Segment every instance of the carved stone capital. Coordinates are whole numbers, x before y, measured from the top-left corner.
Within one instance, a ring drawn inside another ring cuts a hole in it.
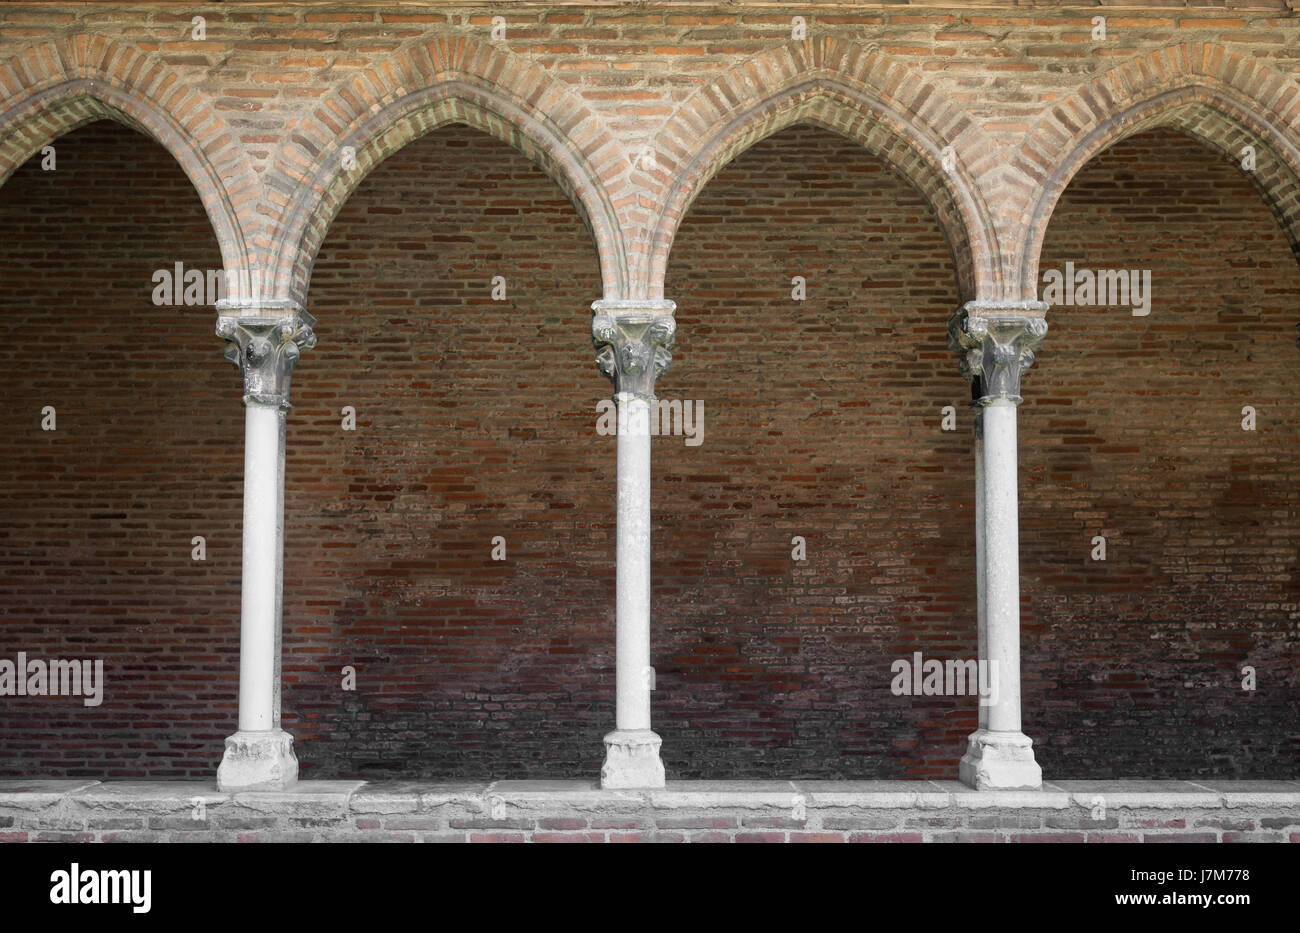
[[[974,391],[980,405],[1000,399],[1007,399],[1019,404],[1021,374],[1033,364],[1035,351],[1046,334],[1048,324],[1040,314],[1046,305],[1025,302],[1013,307],[1008,305],[983,307],[972,303],[962,308],[949,320],[949,348],[961,355],[960,372],[975,384]]]
[[[244,401],[289,408],[290,377],[302,350],[314,347],[316,340],[313,330],[315,319],[304,311],[296,310],[290,315],[273,317],[259,316],[219,316],[215,333],[231,344],[225,350],[225,357],[242,372],[244,380]]]
[[[656,379],[669,369],[675,330],[675,303],[663,300],[625,300],[621,301],[598,301],[593,303],[592,335],[598,368],[613,382],[616,393],[629,393],[648,398],[653,396]]]

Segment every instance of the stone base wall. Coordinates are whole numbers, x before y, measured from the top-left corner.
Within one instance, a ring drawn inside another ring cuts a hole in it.
[[[1068,781],[1046,784],[1041,792],[976,792],[954,781],[896,782],[673,782],[659,791],[603,791],[586,782],[524,781],[467,784],[370,783],[357,781],[303,781],[290,791],[224,794],[204,782],[111,782],[40,780],[0,782],[0,841],[15,842],[1117,842],[1300,842],[1300,781],[1177,782],[1173,781]]]

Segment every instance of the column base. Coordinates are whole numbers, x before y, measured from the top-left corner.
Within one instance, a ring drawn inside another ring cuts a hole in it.
[[[969,736],[967,753],[960,759],[959,776],[961,782],[978,790],[1040,790],[1042,785],[1041,767],[1036,763],[1032,750],[1032,740],[1020,732],[995,732],[979,728]]]
[[[617,730],[605,735],[606,758],[601,771],[601,786],[605,789],[624,789],[663,788],[665,784],[665,771],[659,756],[661,739],[655,732],[648,730]]]
[[[264,790],[286,789],[295,783],[298,777],[298,762],[294,753],[292,736],[282,729],[261,731],[239,731],[226,739],[223,759],[218,769],[217,782],[219,791]]]

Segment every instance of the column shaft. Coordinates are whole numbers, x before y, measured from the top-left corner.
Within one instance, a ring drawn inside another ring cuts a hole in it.
[[[986,635],[985,657],[996,665],[998,689],[996,700],[988,709],[988,729],[995,732],[1021,732],[1020,697],[1019,594],[1016,402],[1004,398],[990,401],[984,413],[984,504]]]
[[[987,549],[985,531],[984,413],[984,406],[977,404],[973,407],[974,425],[975,518],[976,570],[977,594],[977,642],[978,658],[982,661],[988,658],[987,598],[985,581]],[[981,699],[978,708],[979,729],[988,729],[989,705]]]
[[[283,555],[283,471],[285,431],[285,413],[279,406],[250,401],[245,406],[245,458],[240,655],[239,730],[248,732],[270,730],[278,724],[277,655],[281,600],[281,571]]]
[[[621,730],[650,730],[650,589],[651,439],[648,429],[649,404],[646,399],[627,393],[620,393],[617,398],[620,427],[617,442],[616,653],[617,698],[616,703],[616,729]]]

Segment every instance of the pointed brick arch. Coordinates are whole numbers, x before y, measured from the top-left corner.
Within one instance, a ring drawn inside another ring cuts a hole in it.
[[[606,298],[626,296],[626,264],[617,216],[599,179],[599,160],[612,158],[612,139],[594,113],[553,76],[519,58],[472,40],[448,38],[417,44],[352,78],[326,99],[289,137],[283,154],[270,173],[269,189],[284,219],[273,230],[267,258],[285,297],[304,302],[313,263],[329,226],[353,190],[383,159],[413,140],[447,123],[462,123],[508,143],[540,167],[563,190],[590,231],[597,248]],[[344,146],[355,150],[355,169],[343,169]]]
[[[1008,200],[1004,216],[1021,218],[1020,231],[1009,237],[1004,230],[1005,265],[1015,273],[1020,298],[1035,299],[1039,255],[1054,208],[1074,175],[1095,155],[1134,134],[1163,127],[1183,132],[1240,165],[1244,145],[1255,146],[1257,167],[1249,176],[1279,220],[1296,254],[1300,258],[1300,84],[1279,72],[1211,44],[1181,44],[1118,65],[1051,109],[1030,133],[1012,161],[1021,185]]]
[[[5,101],[0,113],[0,185],[29,158],[52,140],[89,123],[107,118],[137,130],[163,146],[175,158],[195,188],[212,225],[227,271],[244,269],[248,250],[243,226],[254,213],[260,190],[256,177],[233,133],[214,113],[210,105],[168,66],[135,48],[103,37],[82,34],[34,46],[23,53],[0,63],[0,93]]]
[[[624,186],[653,189],[649,200],[662,206],[653,215],[626,217],[624,223],[650,231],[638,241],[636,288],[643,288],[652,297],[660,297],[673,239],[685,213],[708,181],[740,152],[767,136],[795,123],[813,123],[856,141],[900,171],[933,208],[953,252],[961,298],[991,297],[1001,283],[996,236],[977,179],[992,176],[998,167],[993,148],[973,118],[914,71],[860,44],[828,38],[806,43],[792,42],[741,63],[690,96],[656,137],[652,147],[657,161],[649,171],[624,170]],[[942,150],[951,145],[957,157],[952,173],[942,169]],[[638,199],[619,192],[618,203],[638,203]]]

